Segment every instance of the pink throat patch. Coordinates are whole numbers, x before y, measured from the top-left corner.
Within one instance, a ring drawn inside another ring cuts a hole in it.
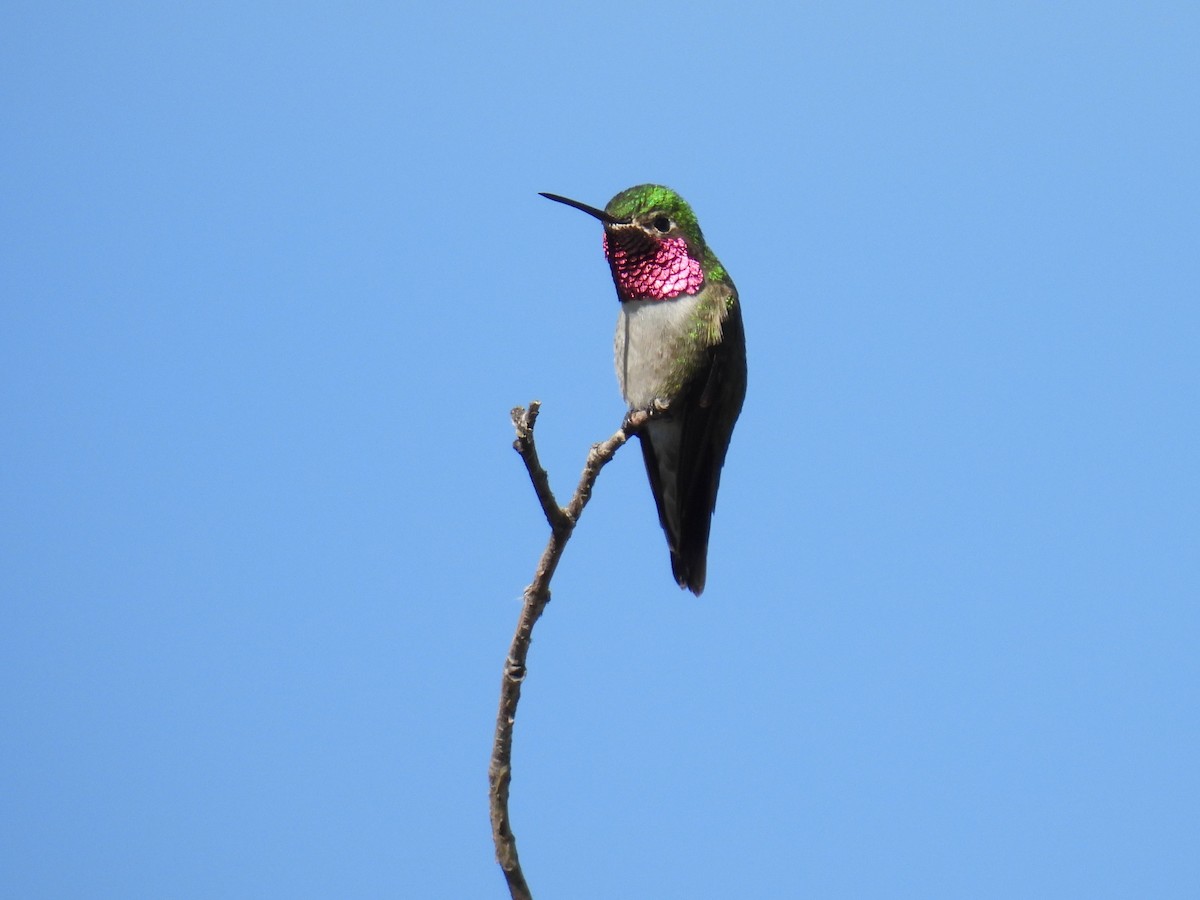
[[[604,238],[604,249],[611,266],[619,295],[624,300],[666,300],[685,294],[693,294],[700,290],[704,280],[700,262],[688,255],[686,240],[678,237],[658,241],[651,247],[629,249],[616,242],[610,243],[606,232]]]

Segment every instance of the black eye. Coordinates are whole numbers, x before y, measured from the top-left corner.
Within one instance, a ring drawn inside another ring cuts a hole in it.
[[[653,227],[660,232],[664,233],[670,230],[671,226],[671,221],[666,215],[659,215],[652,222]]]

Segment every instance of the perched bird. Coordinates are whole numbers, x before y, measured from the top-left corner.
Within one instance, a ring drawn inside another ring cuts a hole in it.
[[[673,575],[680,586],[700,595],[705,585],[707,548],[722,466],[744,398],[747,380],[743,324],[737,290],[725,269],[707,245],[691,207],[672,189],[648,183],[620,192],[601,210],[549,192],[541,195],[588,213],[604,225],[604,248],[621,306],[615,338],[615,363],[621,390],[630,410],[652,409],[656,413],[638,432],[650,484],[669,546]]]

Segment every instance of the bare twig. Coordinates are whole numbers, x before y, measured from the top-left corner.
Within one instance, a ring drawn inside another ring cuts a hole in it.
[[[537,566],[533,580],[525,589],[522,609],[504,667],[497,720],[489,771],[491,820],[497,859],[505,875],[513,900],[530,900],[531,894],[520,864],[508,809],[513,731],[533,628],[550,600],[549,585],[565,547],[588,500],[600,471],[613,457],[619,448],[653,415],[653,411],[636,411],[627,416],[620,429],[604,442],[591,447],[574,496],[565,508],[558,506],[550,487],[548,476],[538,460],[533,432],[540,406],[536,400],[526,409],[518,407],[512,410],[512,420],[517,435],[513,446],[523,460],[552,533]]]

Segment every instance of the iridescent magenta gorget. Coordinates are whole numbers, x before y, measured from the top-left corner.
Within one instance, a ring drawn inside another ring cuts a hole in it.
[[[686,240],[681,237],[671,237],[648,242],[638,241],[627,244],[618,238],[610,243],[609,234],[604,234],[604,250],[612,269],[619,296],[623,300],[664,300],[698,292],[703,285],[704,277],[700,261],[689,255]]]

